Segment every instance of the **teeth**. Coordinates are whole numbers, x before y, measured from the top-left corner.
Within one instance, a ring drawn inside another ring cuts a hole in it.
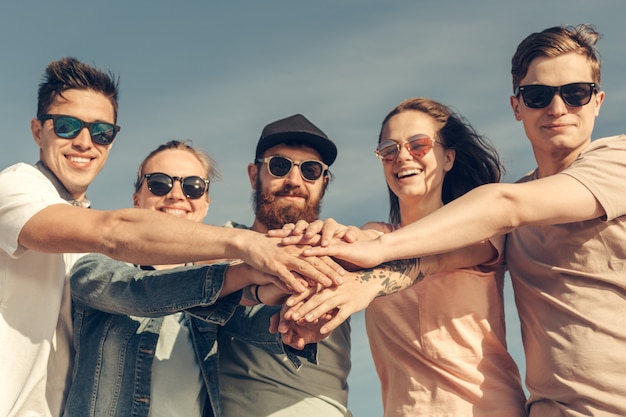
[[[71,156],[67,158],[72,162],[82,164],[86,164],[90,162],[90,158],[78,157]]]
[[[400,171],[402,172],[397,173],[397,177],[400,178],[401,178],[412,175],[416,175],[420,172],[416,169],[409,169],[411,170]]]
[[[186,210],[168,208],[164,208],[160,211],[180,217],[186,215]]]

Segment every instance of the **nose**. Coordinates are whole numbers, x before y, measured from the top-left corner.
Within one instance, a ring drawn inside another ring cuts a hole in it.
[[[183,191],[182,186],[182,180],[178,179],[173,180],[173,184],[172,188],[166,196],[167,199],[182,200],[186,198]]]
[[[397,157],[396,156],[396,161],[405,160],[411,160],[413,159],[413,155],[409,152],[409,146],[408,142],[405,141],[400,144]]]
[[[90,149],[93,145],[90,132],[87,127],[83,127],[80,131],[78,135],[72,140],[72,146],[76,147],[77,149],[84,150]]]
[[[564,114],[568,112],[568,107],[562,98],[560,92],[558,92],[553,96],[552,100],[548,106],[548,113],[552,115],[560,115]]]
[[[298,163],[294,163],[292,168],[291,170],[286,177],[286,181],[291,184],[301,184],[303,180],[302,177],[300,170],[300,164]]]

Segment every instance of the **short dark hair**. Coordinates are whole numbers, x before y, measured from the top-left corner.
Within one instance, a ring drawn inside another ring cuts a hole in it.
[[[117,121],[118,107],[118,88],[119,80],[111,71],[106,72],[99,70],[72,57],[65,57],[59,60],[51,62],[47,67],[43,79],[39,85],[38,94],[37,117],[38,118],[47,113],[49,108],[56,96],[63,96],[64,91],[72,89],[92,90],[102,94],[109,99],[113,107],[115,122]]]
[[[485,137],[479,135],[469,123],[460,114],[456,113],[446,106],[432,99],[419,97],[405,100],[388,113],[382,123],[379,138],[380,143],[384,126],[394,115],[407,111],[415,111],[423,113],[431,117],[438,127],[437,137],[432,139],[438,140],[445,149],[454,149],[456,154],[452,169],[445,174],[442,191],[442,202],[446,204],[478,186],[488,183],[499,182],[504,172],[503,166],[496,150]],[[393,225],[401,222],[398,196],[388,187],[390,203],[389,220]]]
[[[590,65],[593,81],[599,86],[601,82],[601,59],[596,44],[601,36],[596,30],[594,26],[589,24],[583,24],[575,26],[557,26],[548,28],[540,32],[529,35],[519,44],[511,62],[511,69],[513,88],[514,92],[526,75],[532,61],[538,57],[556,57],[573,52],[586,58]]]

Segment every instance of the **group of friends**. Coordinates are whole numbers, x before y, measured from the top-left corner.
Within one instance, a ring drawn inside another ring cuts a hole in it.
[[[160,145],[139,164],[131,208],[107,211],[91,209],[86,190],[104,165],[117,134],[118,82],[115,75],[69,57],[50,63],[39,86],[37,112],[30,127],[40,152],[37,164],[18,163],[0,172],[0,416],[226,416],[349,416],[347,379],[350,369],[350,314],[365,309],[366,329],[381,388],[384,416],[626,416],[626,280],[626,186],[619,176],[626,167],[626,135],[592,140],[593,126],[604,99],[595,26],[556,26],[529,35],[518,46],[511,63],[513,90],[510,102],[516,120],[521,121],[538,166],[516,183],[501,183],[503,167],[495,147],[453,109],[431,98],[416,97],[403,100],[384,117],[375,149],[388,186],[389,221],[373,221],[358,227],[320,218],[321,201],[333,177],[330,168],[339,154],[332,140],[301,113],[266,124],[247,169],[253,196],[254,223],[249,227],[233,221],[220,227],[204,223],[210,204],[210,183],[221,177],[214,160],[188,140],[171,140]],[[505,269],[510,273],[521,325],[526,361],[526,398],[518,368],[507,350],[503,298]]]

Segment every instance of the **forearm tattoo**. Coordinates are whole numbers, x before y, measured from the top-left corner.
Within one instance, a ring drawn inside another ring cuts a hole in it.
[[[357,280],[364,282],[369,282],[373,280],[379,280],[381,288],[377,296],[387,295],[409,287],[414,284],[422,280],[425,276],[420,267],[421,265],[420,258],[413,258],[411,259],[390,261],[382,264],[374,268],[366,269],[357,272]]]

